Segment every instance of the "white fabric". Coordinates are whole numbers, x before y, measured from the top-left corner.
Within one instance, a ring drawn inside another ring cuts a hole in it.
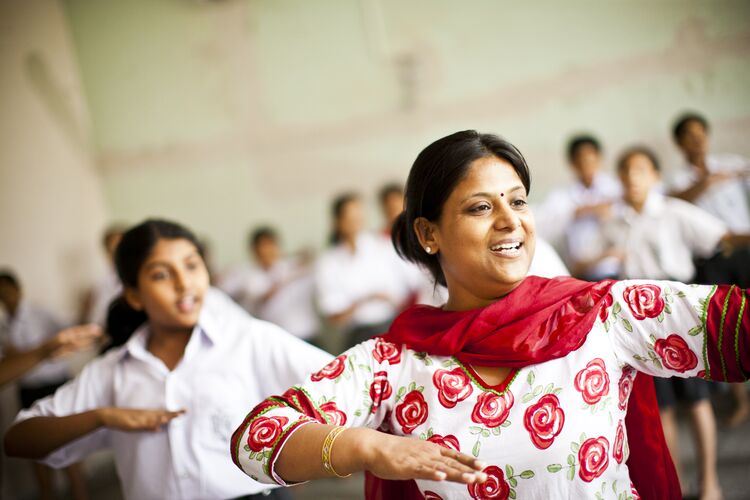
[[[549,278],[560,276],[570,276],[569,271],[560,257],[550,243],[541,238],[537,238],[535,251],[528,274]]]
[[[6,320],[4,327],[6,340],[8,344],[18,351],[27,351],[37,347],[51,338],[67,325],[60,321],[47,311],[23,301],[19,305],[14,317]],[[44,361],[18,380],[19,387],[26,388],[39,387],[50,384],[60,383],[68,379],[70,375],[68,364],[62,359]]]
[[[488,465],[484,470],[493,477],[487,486],[492,492],[505,491],[496,498],[518,498],[546,499],[631,498],[631,483],[627,460],[630,448],[641,444],[628,440],[624,422],[635,370],[659,377],[696,377],[705,369],[703,353],[704,336],[688,333],[701,323],[702,310],[713,292],[711,286],[692,286],[671,282],[623,281],[613,285],[607,307],[603,308],[582,346],[563,357],[520,369],[501,386],[489,387],[472,370],[453,357],[428,355],[378,339],[367,340],[347,351],[303,384],[304,393],[312,402],[325,401],[326,417],[348,427],[366,427],[413,439],[429,440],[475,456]],[[238,450],[238,462],[244,472],[268,483],[284,483],[275,471],[275,458],[293,433],[300,414],[288,406],[276,407],[243,422],[241,443],[258,442],[256,422],[277,418],[286,433],[272,443],[269,457],[258,460],[249,448]],[[427,498],[468,499],[473,487],[457,483],[417,480],[418,487]],[[595,459],[593,442],[605,448]],[[479,494],[472,498],[495,498]],[[440,496],[427,496],[428,490]]]
[[[606,234],[609,241],[624,252],[625,256],[622,274],[624,278],[673,279],[684,281],[693,279],[695,272],[693,257],[709,258],[717,251],[720,240],[729,230],[721,220],[685,201],[652,192],[649,196],[640,214],[623,202],[618,202],[613,211],[613,216],[606,226]]]
[[[334,315],[345,311],[357,301],[375,294],[385,294],[398,304],[405,301],[409,295],[410,288],[398,269],[399,264],[394,261],[393,251],[388,249],[385,242],[374,235],[364,233],[357,237],[355,254],[342,244],[326,250],[319,258],[316,264],[315,277],[317,305],[324,315]],[[399,311],[391,301],[381,299],[367,300],[357,307],[352,318],[352,325],[367,325],[380,323],[392,319]]]
[[[314,304],[314,283],[312,271],[297,259],[291,258],[280,260],[267,270],[255,265],[246,273],[246,282],[242,305],[258,318],[274,323],[298,337],[306,339],[315,335],[319,329],[319,321]],[[278,290],[267,300],[263,303],[262,298],[275,286],[279,286]]]
[[[225,499],[258,492],[266,488],[242,475],[232,463],[228,452],[232,432],[242,421],[248,409],[269,395],[279,393],[330,359],[329,355],[288,334],[275,325],[252,318],[221,292],[212,289],[206,296],[199,323],[187,344],[183,358],[172,372],[146,349],[149,330],[145,327],[137,331],[126,344],[89,363],[78,377],[18,416],[17,421],[36,416],[64,416],[102,407],[186,409],[187,414],[172,420],[163,431],[132,433],[101,429],[53,452],[43,461],[48,465],[62,467],[77,461],[99,448],[111,447],[114,451],[117,469],[126,498],[134,500],[153,499]]]
[[[222,275],[218,281],[217,286],[234,300],[239,303],[243,302],[243,295],[247,289],[247,284],[252,273],[253,265],[248,262],[232,268]]]
[[[734,233],[750,233],[750,202],[748,198],[750,191],[750,175],[743,178],[738,178],[725,181],[710,187],[694,200],[695,204],[723,221]],[[706,160],[706,167],[710,173],[725,173],[750,172],[750,161],[742,156],[725,154],[723,155],[707,155]],[[698,171],[693,165],[686,165],[677,172],[671,180],[670,187],[673,191],[683,191],[694,185],[698,179]]]
[[[606,249],[606,243],[602,234],[602,224],[598,217],[592,215],[575,218],[575,212],[579,207],[613,202],[621,197],[621,185],[615,178],[606,173],[600,172],[595,177],[591,187],[587,188],[579,181],[551,192],[542,205],[535,212],[538,234],[563,251],[567,262],[574,263],[590,261],[600,256]],[[611,276],[617,271],[618,263],[612,259],[605,259],[594,267],[590,274],[592,278]]]
[[[94,286],[92,290],[91,305],[86,321],[89,323],[94,323],[106,328],[106,321],[110,303],[122,293],[122,285],[116,273],[110,269]]]

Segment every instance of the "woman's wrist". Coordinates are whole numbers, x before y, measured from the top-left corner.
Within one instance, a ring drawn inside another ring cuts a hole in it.
[[[377,445],[379,432],[368,428],[355,427],[349,428],[338,437],[332,451],[332,461],[337,472],[343,475],[361,471],[369,470],[377,454]]]

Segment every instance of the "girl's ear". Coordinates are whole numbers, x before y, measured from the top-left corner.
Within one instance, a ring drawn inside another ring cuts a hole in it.
[[[423,217],[418,217],[413,224],[413,229],[415,232],[421,246],[428,254],[436,254],[439,250],[439,246],[438,239],[436,235],[436,224]]]
[[[123,294],[126,301],[130,307],[137,311],[143,311],[143,306],[140,297],[140,295],[136,289],[130,287],[126,287]]]

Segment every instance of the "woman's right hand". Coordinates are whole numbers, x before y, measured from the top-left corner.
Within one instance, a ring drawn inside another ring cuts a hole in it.
[[[367,436],[350,436],[360,442],[365,469],[377,476],[384,479],[400,480],[417,479],[441,481],[445,480],[467,484],[484,482],[488,476],[482,471],[484,464],[473,457],[436,444],[418,439],[395,436],[367,429]]]
[[[159,431],[164,425],[168,424],[171,420],[184,414],[185,410],[172,411],[164,410],[134,409],[110,407],[98,409],[98,414],[101,424],[105,427],[118,430],[134,432],[141,431]]]
[[[103,332],[101,327],[95,324],[85,324],[67,328],[60,331],[43,345],[47,355],[52,358],[56,358],[91,347],[95,342],[103,337]]]

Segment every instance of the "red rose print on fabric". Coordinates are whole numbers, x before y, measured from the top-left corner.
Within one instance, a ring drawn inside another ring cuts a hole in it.
[[[444,500],[441,496],[434,492],[429,490],[428,490],[424,492],[424,499],[427,500]]]
[[[339,409],[334,401],[330,401],[323,404],[319,407],[321,411],[325,413],[328,417],[330,421],[330,425],[341,426],[345,425],[347,421],[347,417],[345,413]]]
[[[472,411],[471,420],[476,423],[484,425],[489,428],[494,428],[499,426],[506,421],[510,413],[510,409],[514,403],[514,398],[510,390],[506,390],[501,396],[491,392],[484,392],[478,396],[477,401]]]
[[[578,452],[579,468],[579,475],[582,480],[586,482],[590,482],[602,475],[609,465],[609,460],[608,456],[609,450],[609,441],[604,437],[586,439],[580,447]]]
[[[385,341],[380,338],[378,338],[375,346],[372,352],[373,357],[378,363],[382,363],[385,361],[392,365],[400,362],[401,354],[401,348],[395,344]]]
[[[471,394],[473,390],[470,379],[466,373],[459,367],[450,370],[444,369],[437,370],[433,375],[433,383],[438,390],[438,398],[442,406],[446,408],[454,408],[456,404],[464,400]]]
[[[617,427],[613,450],[613,456],[615,460],[618,464],[622,464],[624,456],[624,446],[625,436],[623,422],[624,421],[620,420]]]
[[[448,435],[442,436],[438,434],[434,434],[428,438],[427,437],[427,441],[434,443],[446,448],[455,450],[456,451],[460,451],[460,447],[458,439],[452,435]]]
[[[604,361],[600,358],[596,358],[588,363],[585,368],[578,372],[574,380],[575,387],[582,395],[584,401],[589,405],[593,405],[599,402],[609,391],[609,378]]]
[[[691,350],[683,338],[676,334],[671,334],[665,339],[657,339],[654,345],[654,350],[661,359],[662,363],[666,368],[683,373],[695,368],[698,363],[698,359],[694,352]]]
[[[510,487],[506,481],[503,470],[496,466],[488,466],[483,471],[487,476],[487,480],[482,483],[475,483],[467,485],[468,491],[472,499],[482,500],[489,499],[499,499],[504,500],[509,498],[510,491]]]
[[[599,317],[602,323],[606,322],[609,314],[609,307],[613,305],[614,299],[611,293],[607,293],[604,298],[599,311]]]
[[[279,416],[273,417],[258,417],[250,426],[248,433],[247,445],[253,452],[259,452],[266,448],[271,446],[276,441],[283,431],[284,426],[288,424],[288,418]]]
[[[530,435],[533,444],[540,449],[546,449],[551,446],[556,436],[560,434],[564,424],[565,416],[558,399],[556,395],[552,394],[548,394],[541,397],[536,404],[529,405],[525,413],[524,420],[524,425]]]
[[[406,394],[403,401],[395,407],[395,411],[396,419],[401,426],[403,434],[411,434],[415,428],[425,422],[428,416],[428,406],[421,392],[414,390]]]
[[[345,370],[345,361],[347,356],[343,354],[335,358],[319,371],[311,375],[311,379],[313,382],[317,382],[325,378],[330,379],[336,379]]]
[[[631,494],[633,498],[633,500],[641,500],[641,498],[634,484],[631,481],[630,486],[631,490]]]
[[[618,407],[621,411],[626,409],[629,396],[632,391],[634,380],[637,374],[636,370],[629,366],[626,366],[623,370],[618,386]]]
[[[369,395],[372,401],[371,412],[374,413],[379,407],[382,401],[389,398],[392,393],[392,388],[387,378],[387,373],[384,371],[380,371],[375,373],[369,389]]]
[[[626,288],[623,293],[623,297],[635,319],[640,320],[648,318],[657,318],[663,311],[665,307],[665,303],[662,297],[662,291],[659,286],[651,284],[645,284],[641,285],[633,285]]]

